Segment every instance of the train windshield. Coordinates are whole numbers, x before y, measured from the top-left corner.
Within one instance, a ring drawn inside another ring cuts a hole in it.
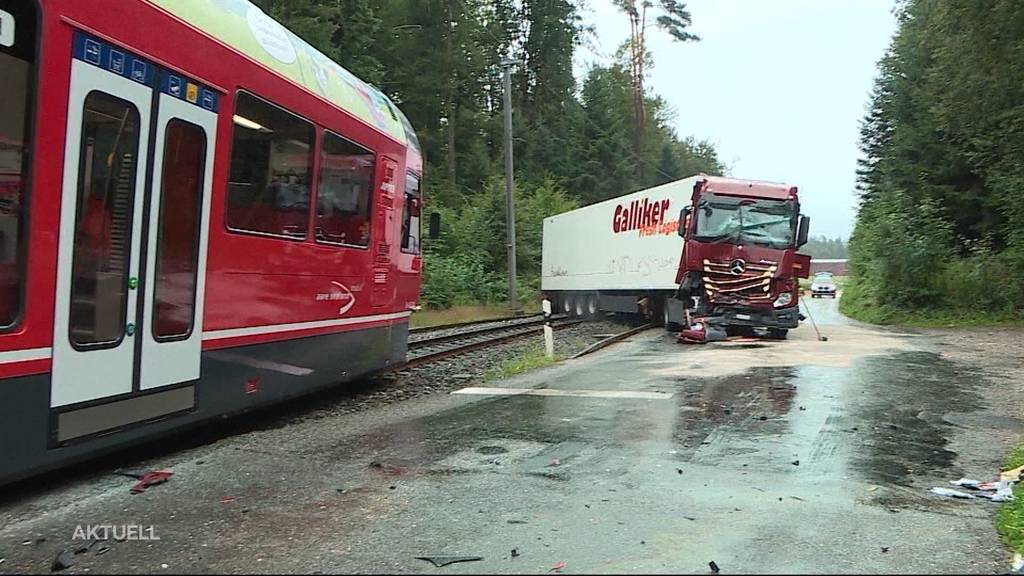
[[[0,76],[3,80],[3,86],[0,90],[0,329],[12,327],[20,316],[24,274],[24,223],[30,150],[29,131],[34,92],[37,14],[35,2],[22,0],[0,0]]]
[[[705,242],[721,242],[733,244],[752,244],[778,249],[790,248],[793,244],[796,220],[798,213],[795,202],[718,196],[710,193],[701,199],[698,205],[696,239]]]

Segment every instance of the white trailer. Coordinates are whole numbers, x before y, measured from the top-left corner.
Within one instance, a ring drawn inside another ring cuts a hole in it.
[[[543,224],[542,271],[541,291],[556,304],[556,310],[572,315],[593,316],[601,312],[644,313],[671,325],[682,319],[682,303],[672,298],[677,289],[676,278],[684,243],[678,232],[680,213],[691,201],[694,187],[700,176],[687,178],[612,199],[547,218]]]

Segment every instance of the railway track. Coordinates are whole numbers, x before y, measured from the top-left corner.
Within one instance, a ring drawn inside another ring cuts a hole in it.
[[[441,333],[434,336],[422,330],[411,337],[409,343],[406,367],[431,362],[527,336],[542,334],[544,319],[543,315],[510,319],[500,319],[498,325],[485,325],[496,321],[477,322],[435,327],[432,331]],[[581,323],[581,319],[568,319],[562,316],[552,316],[552,328],[558,329]]]
[[[534,320],[538,318],[543,318],[543,314],[531,314],[527,315],[519,315],[461,322],[441,325],[417,327],[409,330],[410,336],[448,330],[466,328],[473,326],[481,326],[487,324],[509,324],[521,321]]]

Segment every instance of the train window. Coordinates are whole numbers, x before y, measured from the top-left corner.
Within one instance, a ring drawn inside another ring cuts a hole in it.
[[[234,129],[228,200],[226,212],[227,226],[232,230],[261,233],[297,239],[305,239],[308,228],[314,130],[313,125],[306,120],[241,90],[237,95],[234,118]]]
[[[325,132],[323,136],[320,176],[317,195],[316,238],[318,242],[364,247],[369,245],[372,210],[375,158],[372,152],[329,132]]]
[[[206,133],[201,127],[175,118],[168,123],[165,137],[161,187],[162,193],[159,217],[154,293],[152,334],[155,340],[163,341],[186,338],[191,334],[194,322],[196,297],[197,269],[199,250],[199,231],[206,152]]]
[[[139,112],[131,103],[99,91],[92,91],[85,99],[79,164],[78,191],[72,270],[70,338],[74,346],[115,346],[123,339],[128,291],[128,274],[131,250],[131,235],[139,141]]]
[[[416,254],[420,253],[421,223],[421,212],[422,202],[420,188],[420,177],[413,173],[408,173],[406,177],[402,226],[402,243],[401,248],[403,252]]]
[[[15,328],[21,314],[25,272],[24,260],[27,244],[24,226],[27,201],[27,178],[29,170],[31,145],[29,128],[34,98],[34,71],[36,44],[36,3],[22,0],[0,0],[0,77],[5,82],[0,97],[0,330]]]

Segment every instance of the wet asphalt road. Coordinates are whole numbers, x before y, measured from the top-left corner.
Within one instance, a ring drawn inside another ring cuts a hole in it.
[[[830,300],[806,301],[829,342],[818,342],[809,323],[792,333],[789,341],[682,346],[656,329],[591,356],[505,381],[467,386],[545,390],[544,395],[435,395],[353,414],[323,417],[261,428],[195,448],[166,454],[138,466],[174,469],[173,480],[134,497],[127,494],[131,481],[102,470],[54,487],[19,489],[17,497],[0,500],[0,570],[47,572],[55,554],[69,545],[78,524],[133,524],[152,527],[159,541],[112,542],[107,553],[85,552],[68,572],[307,572],[544,573],[564,561],[564,572],[708,572],[712,560],[726,573],[1005,572],[1009,560],[994,531],[992,503],[943,501],[926,490],[962,476],[992,475],[1004,451],[987,443],[985,379],[970,370],[943,359],[930,339],[847,323]],[[428,555],[482,556],[483,560],[438,568],[414,557]]]

